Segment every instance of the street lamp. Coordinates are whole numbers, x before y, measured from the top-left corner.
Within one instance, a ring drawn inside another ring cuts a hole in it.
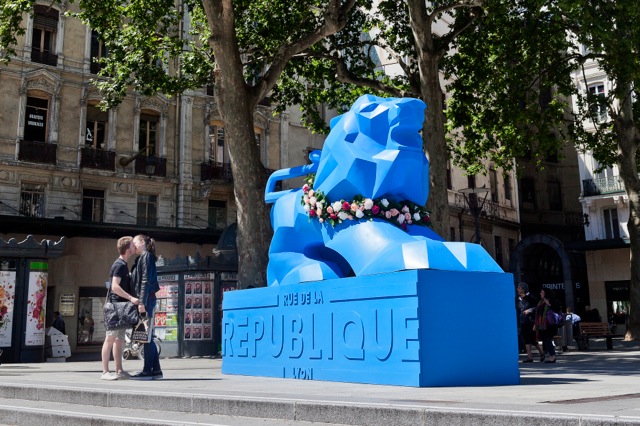
[[[465,188],[458,191],[462,193],[472,215],[473,215],[475,224],[475,243],[480,244],[481,239],[480,236],[480,225],[479,218],[488,195],[489,189],[484,186],[480,188]],[[485,194],[480,203],[479,201],[479,194]]]
[[[143,148],[134,155],[130,157],[122,157],[119,159],[119,163],[123,168],[127,166],[135,160],[140,157],[148,150],[153,151],[154,148],[152,144],[151,146]],[[146,156],[145,173],[150,176],[154,175],[155,173],[157,161],[154,155],[153,154]]]

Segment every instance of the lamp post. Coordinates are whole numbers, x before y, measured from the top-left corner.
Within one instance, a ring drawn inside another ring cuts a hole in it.
[[[152,153],[154,148],[152,144],[151,146],[143,148],[134,155],[130,157],[120,157],[119,162],[120,166],[124,168],[138,158],[142,156],[142,154],[151,149]],[[157,160],[153,154],[146,156],[145,173],[150,176],[155,174]]]
[[[488,195],[489,189],[485,187],[478,188],[472,187],[474,188],[465,188],[458,191],[462,193],[472,215],[473,215],[475,224],[475,243],[480,244],[481,239],[480,234],[480,225],[479,218]],[[480,203],[479,200],[479,195],[485,194]]]

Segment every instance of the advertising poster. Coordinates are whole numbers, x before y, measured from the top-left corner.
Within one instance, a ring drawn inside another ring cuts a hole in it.
[[[214,337],[212,336],[213,298],[213,286],[214,274],[195,274],[185,275],[185,294],[184,317],[184,340],[210,340]]]
[[[29,284],[26,328],[25,339],[25,345],[30,346],[37,346],[44,345],[45,335],[46,293],[48,277],[48,264],[45,262],[30,262]]]
[[[14,307],[15,289],[15,285],[16,271],[0,271],[0,347],[10,347],[12,343],[12,328]]]
[[[154,321],[154,333],[161,339],[167,341],[178,341],[178,296],[179,288],[177,275],[172,274],[170,275],[159,275],[158,279],[160,286],[160,290],[156,293],[157,299]]]

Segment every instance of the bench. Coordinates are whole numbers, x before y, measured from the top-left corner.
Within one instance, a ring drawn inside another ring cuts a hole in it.
[[[606,338],[607,349],[609,350],[613,349],[612,337],[624,337],[621,335],[615,335],[610,332],[609,324],[604,322],[579,322],[579,331],[578,336],[575,336],[576,341],[580,341],[584,342],[585,348],[589,350],[589,338],[592,337]]]

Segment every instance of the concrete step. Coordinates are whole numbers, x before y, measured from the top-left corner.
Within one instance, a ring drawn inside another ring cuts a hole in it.
[[[327,426],[326,422],[322,423],[277,419],[264,419],[255,417],[225,416],[212,414],[192,413],[111,407],[103,407],[83,404],[37,401],[29,400],[0,398],[0,425],[12,425],[85,426],[138,425],[142,426],[153,425],[165,426],[190,425],[233,426],[311,426],[318,425]],[[130,399],[136,399],[135,395],[130,395]]]

